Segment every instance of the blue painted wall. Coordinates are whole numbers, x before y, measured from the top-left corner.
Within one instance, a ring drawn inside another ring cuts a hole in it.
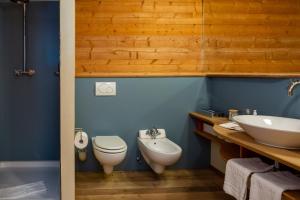
[[[8,100],[8,89],[7,91],[8,85],[8,77],[4,75],[6,74],[6,70],[3,66],[5,65],[5,48],[3,48],[3,45],[5,41],[4,35],[5,33],[4,23],[5,21],[3,8],[0,5],[0,42],[1,46],[0,51],[0,82],[1,80],[0,87],[0,109],[1,107],[0,115],[0,119],[1,129],[7,132],[9,127],[8,126],[6,122],[7,114],[7,108],[5,104]],[[4,137],[2,138],[1,139],[1,145],[4,149],[5,148],[9,146],[9,139],[8,137]]]
[[[78,78],[76,81],[76,126],[84,128],[90,137],[98,135],[119,135],[125,140],[128,146],[128,154],[125,160],[117,169],[126,170],[143,170],[149,168],[144,162],[140,164],[135,160],[138,154],[137,137],[138,130],[149,128],[155,126],[166,129],[168,138],[180,145],[183,149],[183,155],[180,161],[173,167],[178,168],[201,168],[209,166],[209,160],[210,150],[208,142],[196,136],[193,132],[193,124],[188,115],[189,112],[194,111],[200,107],[208,107],[209,103],[206,78],[129,78],[107,79],[82,79]],[[94,95],[95,81],[117,81],[117,96],[113,97],[97,97]],[[99,165],[93,156],[91,142],[88,148],[88,160],[84,163],[77,162],[77,170],[99,170]]]
[[[290,79],[274,79],[248,78],[211,78],[209,81],[210,92],[211,98],[211,104],[212,108],[222,111],[226,111],[230,108],[236,108],[240,110],[245,110],[246,108],[257,109],[259,114],[268,115],[283,116],[287,117],[300,118],[300,87],[295,90],[294,96],[290,97],[287,94],[287,88],[290,82]]]
[[[3,44],[4,40],[4,14],[3,14],[4,12],[2,8],[0,6],[0,44]],[[3,53],[4,49],[2,48],[0,48],[0,64],[3,64],[4,62],[4,57]],[[1,74],[0,76],[2,77]]]
[[[33,78],[15,78],[13,74],[13,70],[22,67],[22,8],[16,4],[10,3],[4,3],[0,4],[0,15],[3,20],[0,35],[2,41],[0,49],[3,49],[3,57],[1,57],[0,66],[1,77],[0,82],[0,90],[1,97],[0,106],[2,114],[0,121],[1,129],[0,136],[1,140],[0,151],[0,160],[59,160],[59,78],[53,75],[59,63],[59,2],[30,2],[28,10],[28,66],[36,69],[37,73]]]

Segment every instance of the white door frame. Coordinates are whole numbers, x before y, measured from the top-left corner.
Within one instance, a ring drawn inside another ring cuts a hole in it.
[[[60,154],[61,164],[61,200],[75,200],[75,165],[74,144],[75,112],[75,0],[60,0],[60,111],[60,138],[61,144],[60,146],[61,150]]]

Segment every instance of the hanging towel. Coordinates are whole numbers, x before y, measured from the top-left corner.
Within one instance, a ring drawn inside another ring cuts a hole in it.
[[[258,158],[236,158],[228,161],[226,165],[225,179],[223,188],[226,193],[234,197],[238,200],[246,200],[247,196],[247,184],[248,180],[252,173],[263,172],[269,171],[274,167],[269,165],[268,165],[263,162]]]
[[[287,171],[283,171],[285,172],[271,172],[259,174],[254,174],[251,179],[250,196],[250,200],[281,200],[282,196],[282,193],[286,190],[300,190],[300,178]]]

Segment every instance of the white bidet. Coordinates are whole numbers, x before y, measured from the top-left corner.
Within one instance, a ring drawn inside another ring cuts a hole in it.
[[[176,144],[167,138],[166,137],[162,138],[154,139],[142,138],[140,133],[140,137],[138,137],[138,145],[142,155],[151,168],[158,174],[160,174],[164,172],[166,166],[169,166],[175,164],[179,159],[181,157],[182,151],[181,147]]]

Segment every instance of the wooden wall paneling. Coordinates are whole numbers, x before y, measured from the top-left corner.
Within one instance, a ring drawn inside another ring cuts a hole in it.
[[[266,1],[246,0],[203,0],[204,4],[202,6],[202,0],[76,0],[76,73],[77,77],[118,76],[195,76],[199,75],[218,76],[276,76],[280,77],[291,76],[300,76],[300,0],[270,0]]]
[[[267,74],[274,75],[277,73],[284,75],[289,75],[293,73],[300,74],[300,0],[288,0],[284,1],[276,0],[261,1],[249,0],[242,1],[234,0],[204,0],[204,26],[203,69],[209,74],[220,74],[226,75],[226,73],[233,75],[234,74],[241,75],[245,74],[262,75]]]
[[[101,76],[189,76],[200,75],[201,61],[201,55],[202,15],[202,0],[111,0],[76,0],[76,74],[78,77]]]

